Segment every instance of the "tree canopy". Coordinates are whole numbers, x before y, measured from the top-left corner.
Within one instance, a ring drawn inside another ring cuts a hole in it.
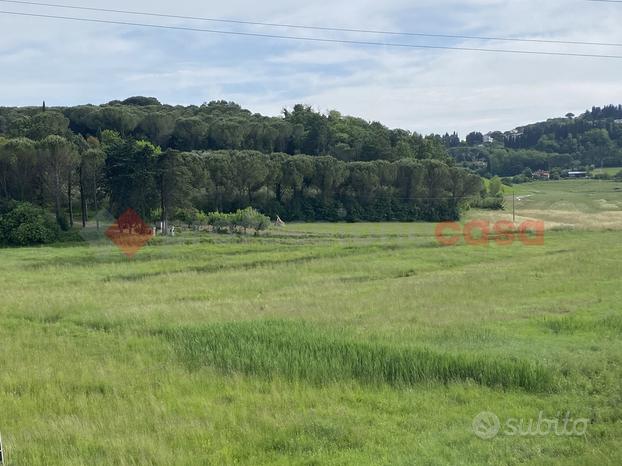
[[[263,213],[289,220],[445,220],[458,218],[461,209],[483,193],[499,205],[498,182],[493,183],[493,194],[486,193],[479,176],[510,176],[555,167],[574,168],[586,165],[622,165],[622,106],[609,106],[520,128],[510,132],[470,133],[463,142],[457,134],[423,135],[331,111],[323,114],[305,105],[296,105],[276,118],[255,114],[232,102],[216,101],[197,106],[169,106],[152,97],[137,96],[99,106],[0,108],[0,198],[28,202],[53,210],[61,228],[74,224],[74,202],[79,201],[83,225],[92,212],[105,207],[116,215],[131,207],[145,219],[167,221],[194,210],[232,212],[251,207]]]

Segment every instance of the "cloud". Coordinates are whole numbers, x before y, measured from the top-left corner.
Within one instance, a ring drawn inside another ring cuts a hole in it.
[[[594,105],[622,102],[622,88],[619,84],[622,60],[531,56],[453,51],[354,46],[232,36],[5,16],[0,15],[3,42],[0,46],[0,88],[5,89],[0,105],[36,105],[44,99],[51,105],[101,103],[131,95],[153,95],[170,104],[196,104],[215,99],[235,100],[253,111],[276,115],[284,107],[303,102],[321,110],[336,109],[345,113],[420,132],[436,132],[504,129],[572,111],[577,113]],[[173,12],[169,3],[140,1],[132,2],[132,10],[295,24],[501,37],[525,37],[622,43],[621,6],[589,2],[472,0],[464,1],[420,1],[322,0],[301,5],[279,0],[254,4],[239,0],[213,3],[179,0]],[[622,55],[622,47],[571,46],[355,34],[219,24],[163,18],[135,17],[4,4],[0,9],[206,28],[315,37],[454,46],[578,52]],[[107,2],[106,8],[130,9],[124,1]]]

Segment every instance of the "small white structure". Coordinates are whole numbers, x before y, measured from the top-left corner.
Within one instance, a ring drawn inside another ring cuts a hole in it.
[[[485,144],[489,144],[494,142],[494,138],[492,137],[492,133],[488,133],[484,135],[483,136],[483,143]]]

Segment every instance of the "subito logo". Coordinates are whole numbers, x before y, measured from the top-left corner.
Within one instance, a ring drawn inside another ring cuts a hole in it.
[[[439,244],[443,246],[453,246],[457,244],[462,237],[467,245],[474,246],[488,246],[492,239],[498,246],[510,246],[517,240],[526,246],[540,246],[544,244],[544,238],[545,226],[543,221],[528,221],[522,222],[519,226],[509,221],[499,221],[493,224],[484,220],[474,220],[467,223],[463,227],[459,224],[455,222],[443,222],[436,225],[435,232],[435,236]]]
[[[481,439],[486,440],[490,440],[497,436],[501,426],[500,421],[497,415],[491,412],[484,411],[478,414],[473,420],[472,426],[474,434]]]

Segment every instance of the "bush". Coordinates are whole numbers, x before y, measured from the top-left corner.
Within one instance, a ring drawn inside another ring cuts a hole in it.
[[[494,198],[503,196],[503,187],[502,180],[497,176],[495,176],[495,177],[491,179],[488,188],[488,192],[489,196]]]
[[[217,212],[213,212],[208,214],[207,223],[217,232],[230,232],[233,225],[232,218],[232,214],[223,213]]]
[[[471,206],[473,207],[489,210],[504,210],[504,198],[497,196],[495,197],[486,197],[482,198],[478,201]]]
[[[240,227],[246,232],[247,229],[254,229],[255,231],[259,231],[267,229],[271,223],[269,218],[254,209],[250,207],[243,210],[238,210],[235,214],[235,219],[239,227]]]
[[[248,208],[231,213],[227,213],[213,212],[208,214],[207,221],[209,225],[213,227],[216,232],[235,232],[241,229],[245,232],[249,229],[253,229],[257,232],[268,228],[270,224],[270,218],[264,215],[249,206]]]
[[[195,208],[187,208],[185,209],[178,209],[175,214],[174,219],[182,222],[188,226],[188,228],[193,228],[197,229],[207,223],[207,215],[199,210]]]
[[[561,178],[562,171],[558,168],[553,168],[550,173],[550,180],[560,180]]]
[[[622,180],[622,170],[620,171],[616,174],[614,175],[614,179],[617,180]]]
[[[29,203],[24,202],[20,203],[15,203],[9,206],[4,214],[0,216],[0,244],[12,246],[24,246],[50,243],[58,240],[60,232],[58,225],[53,218],[42,209],[36,207]]]
[[[69,231],[71,227],[67,218],[65,215],[62,215],[56,219],[56,221],[62,231],[65,232]]]
[[[530,178],[526,176],[523,174],[520,175],[514,176],[512,179],[512,184],[518,184],[527,183],[533,180]]]

